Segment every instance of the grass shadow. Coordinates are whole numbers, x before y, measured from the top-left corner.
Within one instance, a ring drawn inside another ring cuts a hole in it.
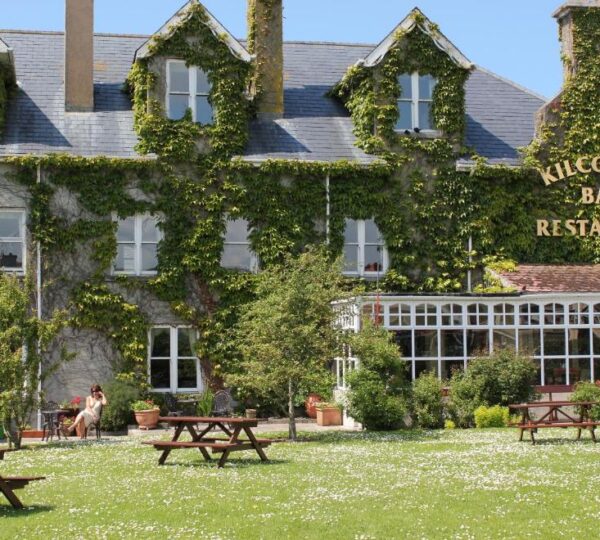
[[[24,517],[37,514],[51,511],[55,509],[55,506],[43,505],[25,505],[25,509],[15,509],[10,506],[7,506],[3,504],[0,504],[0,518],[17,518]]]
[[[291,460],[279,459],[269,459],[266,463],[259,459],[237,459],[228,459],[226,463],[225,468],[229,465],[235,465],[235,468],[248,468],[258,466],[280,465],[289,464]],[[165,463],[160,467],[181,467],[196,468],[217,469],[218,458],[211,461],[180,462],[174,461]]]
[[[399,430],[397,431],[341,431],[319,432],[299,432],[296,443],[313,443],[334,444],[348,442],[359,442],[363,441],[376,442],[422,442],[439,440],[444,432],[443,430]],[[258,437],[271,439],[276,443],[295,443],[287,438],[285,433],[261,433]]]

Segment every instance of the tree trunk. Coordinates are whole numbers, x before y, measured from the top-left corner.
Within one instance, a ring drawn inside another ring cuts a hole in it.
[[[295,413],[294,400],[295,394],[294,392],[292,380],[289,380],[288,387],[288,407],[289,429],[289,439],[296,442],[297,436],[295,418]]]

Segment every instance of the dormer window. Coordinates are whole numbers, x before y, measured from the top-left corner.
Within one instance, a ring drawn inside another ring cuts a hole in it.
[[[416,72],[411,74],[403,74],[398,77],[398,81],[401,91],[401,96],[398,102],[399,117],[396,126],[396,130],[401,131],[409,130],[430,131],[435,131],[432,116],[432,103],[434,90],[437,82],[435,78],[430,75],[420,75]]]
[[[193,121],[202,124],[213,124],[213,110],[209,98],[212,86],[206,72],[194,66],[187,67],[184,61],[170,60],[167,63],[167,115],[169,119],[178,120],[183,118],[187,110],[191,108]]]

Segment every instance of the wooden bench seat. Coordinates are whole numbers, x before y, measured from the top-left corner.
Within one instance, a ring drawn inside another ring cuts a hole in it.
[[[154,446],[157,450],[169,448],[173,449],[180,448],[208,448],[212,449],[214,453],[227,448],[233,450],[238,449],[248,449],[252,448],[251,442],[244,441],[235,443],[219,442],[205,442],[183,441],[144,441],[143,444]],[[271,445],[271,440],[262,439],[256,440],[262,448]]]
[[[31,482],[45,479],[45,477],[4,477],[0,476],[0,492],[3,493],[8,500],[15,509],[22,509],[23,507],[22,503],[13,491],[18,489],[22,489]]]

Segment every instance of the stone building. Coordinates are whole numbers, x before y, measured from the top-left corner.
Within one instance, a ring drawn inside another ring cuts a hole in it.
[[[393,330],[411,332],[409,357],[413,376],[422,370],[412,351],[420,317],[436,316],[431,331],[444,333],[444,316],[460,318],[461,348],[451,361],[466,364],[470,337],[493,345],[495,318],[485,318],[487,338],[469,334],[468,320],[499,304],[514,314],[514,300],[465,297],[482,275],[484,256],[502,253],[501,222],[482,226],[487,210],[481,190],[495,178],[508,195],[515,173],[535,185],[517,150],[534,140],[536,115],[547,100],[471,62],[416,8],[378,45],[283,41],[283,0],[249,0],[249,38],[237,40],[198,1],[191,0],[152,36],[93,34],[93,0],[66,0],[66,32],[0,31],[1,107],[6,112],[1,144],[0,245],[2,268],[37,276],[40,316],[66,308],[76,321],[62,332],[45,362],[50,365],[64,347],[75,355],[45,382],[45,393],[56,401],[85,393],[90,383],[107,381],[122,370],[127,355],[143,360],[150,384],[158,391],[198,391],[215,372],[232,312],[219,312],[223,299],[249,274],[308,243],[327,242],[344,257],[348,277],[364,280],[369,288],[410,295],[386,301],[385,320]],[[146,351],[127,351],[127,309],[143,318],[147,334]],[[448,356],[432,344],[426,361],[444,375]],[[598,8],[597,3],[567,2],[559,14],[561,22],[573,10]],[[563,301],[563,318],[583,299]],[[595,299],[586,309],[588,327],[595,319]],[[502,211],[510,214],[512,202],[501,197]],[[422,301],[410,291],[431,292]],[[103,321],[93,316],[95,309],[105,314]],[[444,335],[435,342],[458,338]]]

